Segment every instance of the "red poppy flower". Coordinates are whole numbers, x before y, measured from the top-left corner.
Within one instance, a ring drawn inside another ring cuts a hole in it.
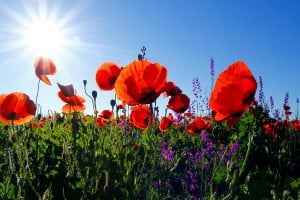
[[[4,94],[0,95],[0,120],[5,123],[9,123],[13,122],[14,124],[19,125],[29,122],[34,116],[36,111],[36,106],[35,104],[26,94],[18,92],[14,92],[8,95]]]
[[[270,123],[265,125],[264,124],[265,134],[270,136],[271,137],[275,140],[277,140],[279,136],[280,132],[280,124],[275,122],[274,123]]]
[[[113,90],[115,86],[115,83],[121,71],[121,68],[116,64],[112,62],[105,62],[107,63],[103,63],[97,70],[96,75],[96,82],[101,90]]]
[[[177,86],[176,86],[174,82],[167,82],[165,86],[165,87],[163,95],[165,98],[169,96],[174,96],[174,95],[182,93],[181,89]]]
[[[122,104],[118,104],[117,106],[117,110],[124,109],[126,107]]]
[[[159,128],[162,132],[166,132],[172,124],[172,121],[167,117],[162,117],[160,121]]]
[[[72,113],[76,111],[81,111],[85,110],[85,107],[83,103],[86,101],[84,98],[78,95],[76,95],[66,96],[72,94],[69,92],[65,92],[69,90],[64,90],[59,91],[58,94],[59,98],[66,103],[62,108],[62,111],[66,113]],[[73,86],[71,87],[71,85],[66,86],[62,86],[61,84],[62,89],[63,88],[73,88]]]
[[[150,108],[148,106],[144,105],[139,105],[134,107],[133,107],[131,112],[130,115],[130,120],[133,125],[139,128],[143,129],[147,129],[149,124],[149,123],[153,122],[153,117],[151,114]]]
[[[104,110],[101,112],[101,116],[105,119],[108,120],[112,120],[114,117],[114,113],[110,110]]]
[[[206,129],[210,127],[210,122],[208,121],[203,117],[196,117],[192,122],[191,121],[187,127],[187,131],[189,134],[200,133],[201,131]]]
[[[41,57],[39,57],[35,59],[35,64],[34,64],[36,76],[45,83],[49,85],[51,85],[51,83],[46,75],[54,75],[56,72],[56,66],[53,61],[47,58]]]
[[[163,92],[166,83],[167,73],[167,69],[163,66],[158,63],[152,63],[146,60],[134,61],[124,68],[122,70],[116,82],[115,87],[117,97],[126,104],[130,105],[145,104],[154,102],[159,95]]]
[[[102,127],[106,125],[107,124],[107,120],[102,117],[103,116],[98,116],[97,119],[97,125],[98,127]]]
[[[294,132],[295,131],[300,131],[300,120],[296,120],[298,119],[294,120],[291,122],[291,126]]]
[[[172,110],[178,113],[182,113],[186,111],[188,109],[190,102],[190,100],[187,95],[183,94],[177,94],[173,96],[172,96],[169,101],[167,107]]]
[[[167,117],[167,118],[173,122],[174,121],[174,117],[172,113],[169,113]]]
[[[212,110],[212,114],[213,118],[217,121],[221,121],[225,120],[229,126],[234,124],[238,121],[241,116],[250,106],[253,102],[257,87],[257,83],[251,72],[245,63],[241,61],[232,64],[224,71],[218,77],[215,85],[209,100],[209,105]]]

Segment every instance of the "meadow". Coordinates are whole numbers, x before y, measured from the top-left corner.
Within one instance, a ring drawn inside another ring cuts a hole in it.
[[[268,101],[264,98],[262,89],[257,82],[247,65],[241,61],[235,62],[226,69],[214,81],[213,60],[211,60],[211,72],[213,87],[210,96],[203,95],[198,80],[193,80],[194,96],[190,97],[182,93],[180,86],[167,80],[167,68],[157,63],[153,63],[145,59],[145,48],[136,60],[124,67],[114,63],[103,63],[94,75],[100,91],[115,90],[116,97],[111,100],[111,109],[97,111],[97,90],[79,97],[72,85],[58,85],[58,96],[65,104],[60,112],[49,112],[47,116],[39,113],[37,108],[38,92],[34,103],[26,94],[18,92],[0,95],[0,199],[7,199],[190,199],[194,200],[199,199],[300,199],[300,121],[298,117],[298,98],[295,114],[289,106],[289,98],[287,92],[284,105],[279,109],[274,108],[272,101]],[[35,62],[35,72],[39,80],[39,84],[52,84],[47,76],[56,74],[56,64],[48,58],[38,57]],[[157,98],[170,98],[164,113],[160,113],[156,102]],[[84,114],[86,100],[93,102],[94,115]],[[83,81],[83,87],[87,87],[87,81]]]

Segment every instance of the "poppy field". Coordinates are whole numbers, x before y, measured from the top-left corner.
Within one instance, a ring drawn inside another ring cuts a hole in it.
[[[258,82],[247,64],[242,61],[233,62],[214,79],[214,62],[211,58],[212,89],[209,95],[203,94],[197,78],[193,80],[193,96],[187,96],[179,85],[168,79],[168,69],[161,64],[145,59],[145,48],[138,58],[122,68],[114,62],[105,62],[95,69],[95,81],[99,88],[90,94],[86,91],[87,81],[83,80],[84,94],[77,94],[73,84],[53,86],[50,80],[59,70],[51,59],[42,57],[35,58],[34,69],[39,82],[35,101],[25,93],[15,92],[0,95],[0,199],[189,199],[193,200],[200,199],[300,199],[300,119],[298,119],[298,98],[295,109],[290,107],[288,92],[281,109],[275,108],[271,98],[267,103],[263,93],[260,76]],[[56,96],[62,100],[61,112],[44,114],[38,112],[39,90],[40,83],[59,88]],[[99,93],[114,90],[115,95],[110,102],[111,107],[104,110],[97,110],[97,97]],[[94,113],[90,115],[84,114],[86,101],[92,101]],[[168,103],[163,109],[156,104],[158,98],[168,98]]]

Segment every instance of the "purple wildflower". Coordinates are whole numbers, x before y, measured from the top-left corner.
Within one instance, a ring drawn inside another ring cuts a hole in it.
[[[173,159],[173,150],[170,148],[167,149],[167,143],[161,140],[160,142],[162,145],[162,146],[161,154],[163,161],[167,162],[171,162]]]
[[[187,176],[188,182],[189,190],[192,191],[199,189],[199,185],[198,181],[193,172],[194,171],[189,170],[188,173],[188,178]]]
[[[263,103],[263,108],[264,112],[269,112],[270,110],[269,105],[267,103]]]
[[[130,127],[127,121],[125,120],[120,120],[118,123],[121,128],[122,128],[123,132],[123,134],[127,133],[128,131],[129,133]]]
[[[261,105],[264,101],[264,97],[263,88],[263,81],[261,76],[259,76],[259,89],[260,87],[259,92],[259,97],[258,101]]]
[[[173,150],[171,149],[162,149],[161,152],[162,157],[164,161],[171,162],[173,159]]]
[[[192,82],[193,88],[193,92],[194,96],[198,99],[201,98],[201,87],[198,77],[196,78],[194,78]]]
[[[239,149],[239,147],[240,147],[238,142],[237,141],[231,145],[229,149],[230,155],[236,155]]]
[[[153,181],[152,186],[152,187],[156,189],[159,188],[159,184],[158,181]]]
[[[215,74],[214,67],[214,61],[213,56],[210,60],[210,73],[213,78]]]
[[[281,120],[280,113],[279,109],[275,109],[274,114],[273,112],[273,117],[277,120]]]
[[[196,151],[196,152],[194,155],[191,151],[187,151],[186,153],[185,151],[185,156],[190,160],[191,160],[192,163],[197,162],[195,161],[201,162],[202,160],[202,156],[200,151]]]
[[[215,148],[211,139],[209,138],[208,137],[206,132],[204,130],[200,135],[202,139],[203,143],[203,146],[202,150],[203,154],[209,157],[215,157],[217,154],[215,150]]]
[[[270,96],[270,109],[273,110],[274,108],[274,100],[272,96]]]
[[[289,105],[289,94],[290,93],[286,92],[284,100],[284,104],[282,105],[286,106],[284,105]]]
[[[234,171],[238,169],[238,165],[236,163],[232,163],[231,166],[230,166],[232,171]]]
[[[210,60],[210,67],[211,81],[211,92],[213,90],[214,82],[214,77],[215,73],[214,66],[214,61],[213,56]]]

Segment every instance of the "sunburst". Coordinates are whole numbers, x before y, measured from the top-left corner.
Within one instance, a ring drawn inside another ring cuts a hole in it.
[[[68,53],[68,49],[79,47],[78,37],[76,34],[77,28],[68,24],[78,15],[80,11],[75,9],[71,9],[63,15],[59,15],[59,6],[52,4],[47,6],[46,1],[39,0],[36,4],[28,4],[24,2],[21,6],[23,12],[17,12],[7,6],[0,6],[0,10],[5,12],[11,22],[2,26],[2,31],[6,32],[8,38],[0,45],[0,51],[8,51],[16,49],[21,50],[23,55],[26,56],[30,55],[30,57],[42,56],[54,58],[58,58],[63,55]]]

